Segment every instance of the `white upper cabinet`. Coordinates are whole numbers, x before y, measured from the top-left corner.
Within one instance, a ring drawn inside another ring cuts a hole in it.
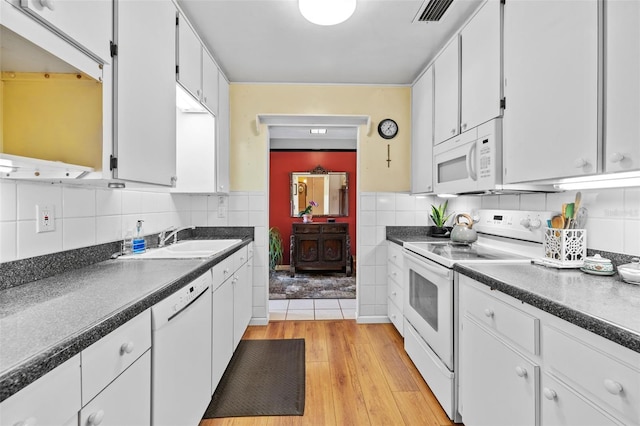
[[[230,182],[230,113],[229,84],[224,76],[220,75],[219,82],[219,104],[217,124],[217,135],[218,137],[216,145],[217,187],[217,193],[228,193]]]
[[[604,170],[610,172],[636,170],[640,169],[640,2],[624,0],[608,0],[605,4],[606,19],[605,33],[605,120]]]
[[[598,132],[598,1],[549,1],[509,0],[504,6],[504,93],[506,100],[503,129],[503,145],[504,183],[510,183],[593,174],[597,172]]]
[[[434,143],[438,144],[460,133],[459,124],[460,65],[459,36],[455,36],[436,60],[434,66],[435,75],[434,102]]]
[[[216,117],[218,114],[218,94],[219,90],[218,85],[219,74],[218,69],[212,57],[204,50],[202,52],[202,102]]]
[[[179,14],[178,19],[178,36],[177,71],[177,81],[197,99],[201,99],[202,91],[202,49],[200,41],[194,31],[183,16]]]
[[[500,105],[502,87],[501,62],[501,5],[499,0],[488,0],[461,32],[461,112],[460,131],[462,132],[475,127],[493,118],[499,117],[502,112]]]
[[[433,145],[433,68],[429,67],[412,88],[412,120],[411,161],[411,191],[413,194],[420,193],[430,193],[433,189],[432,157]]]
[[[110,46],[113,18],[113,1],[107,0],[10,0],[10,2],[20,7],[26,12],[46,25],[75,45],[101,62],[110,62]]]
[[[175,29],[176,9],[171,0],[159,0],[153,2],[153,13],[149,13],[149,3],[136,1],[118,1],[117,32],[118,53],[116,57],[117,79],[115,98],[117,107],[117,122],[115,136],[115,150],[118,160],[117,167],[114,171],[114,178],[172,186],[176,173],[176,128]]]

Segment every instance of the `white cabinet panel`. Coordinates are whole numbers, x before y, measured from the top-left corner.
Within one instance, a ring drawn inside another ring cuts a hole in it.
[[[218,138],[216,142],[217,190],[218,193],[229,193],[229,189],[230,176],[230,103],[229,84],[223,75],[219,75],[219,92],[218,115],[216,124],[218,133]]]
[[[434,114],[433,113],[433,96],[434,92],[433,85],[434,81],[433,74],[433,68],[429,67],[419,80],[415,84],[412,88],[412,129],[411,152],[411,193],[427,193],[432,191],[433,187],[433,180],[432,163]]]
[[[503,125],[504,155],[504,182],[509,183],[592,174],[597,172],[598,118],[598,1],[545,1],[509,0],[504,6],[504,93],[506,100]]]
[[[139,426],[150,425],[151,407],[151,351],[148,350],[135,362],[95,398],[80,411],[80,425],[85,426],[99,425],[106,426],[134,425]]]
[[[93,398],[109,383],[126,369],[145,352],[151,347],[151,319],[150,310],[146,310],[81,352],[82,362],[82,396],[84,405]]]
[[[587,400],[570,390],[564,385],[547,374],[542,376],[541,424],[545,426],[570,426],[574,425],[587,426],[597,426],[622,425],[605,414]]]
[[[232,324],[234,315],[233,294],[234,290],[231,279],[227,279],[223,284],[219,286],[213,291],[212,298],[212,346],[212,394],[217,386],[233,354],[233,328]],[[216,269],[219,265],[214,266],[214,276]],[[214,286],[217,285],[214,278]]]
[[[77,425],[78,412],[81,406],[80,386],[81,382],[80,355],[76,355],[45,375],[4,401],[0,405],[0,425],[34,424],[51,425],[64,425],[68,426]]]
[[[175,30],[176,8],[170,0],[153,1],[153,13],[150,13],[149,3],[141,1],[118,1],[118,23],[117,42],[119,47],[116,59],[117,73],[117,84],[115,101],[117,106],[116,154],[118,158],[118,166],[114,174],[116,178],[134,181],[166,185],[171,185],[176,174],[176,133]]]
[[[456,135],[460,132],[459,125],[459,96],[460,70],[459,61],[460,57],[459,42],[459,37],[455,36],[436,60],[434,66],[434,78],[435,82],[434,95],[434,143],[438,144]]]
[[[239,267],[232,279],[234,288],[233,304],[234,308],[233,321],[233,346],[235,350],[243,335],[250,321],[252,310],[252,283],[250,279],[253,276],[249,273],[249,269],[252,268],[252,262],[248,262]]]
[[[219,71],[213,59],[207,52],[202,51],[202,102],[217,118],[218,114],[218,98],[219,84],[218,79]]]
[[[51,0],[47,1],[37,0],[12,0],[12,3],[18,4],[29,14],[51,28],[56,32],[89,53],[101,62],[110,62],[110,43],[112,35],[113,17],[113,2],[109,0]]]
[[[464,424],[468,426],[483,425],[501,426],[526,425],[537,425],[539,367],[491,334],[469,317],[464,316],[461,337],[460,374],[461,412]]]
[[[461,32],[461,113],[460,131],[463,132],[501,115],[500,101],[502,88],[501,71],[501,6],[499,0],[489,0],[478,12]]]
[[[202,91],[201,92],[202,82],[202,49],[200,41],[194,31],[183,16],[179,14],[178,33],[178,58],[177,62],[178,66],[177,79],[183,87],[185,87],[196,99],[201,99]]]
[[[605,133],[604,162],[606,171],[610,172],[636,170],[640,169],[640,2],[624,0],[607,0],[605,4],[606,17],[605,28]]]

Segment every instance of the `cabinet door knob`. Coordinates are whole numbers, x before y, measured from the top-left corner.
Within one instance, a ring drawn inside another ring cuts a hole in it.
[[[617,163],[622,161],[625,157],[623,154],[617,152],[613,152],[609,157],[609,161],[613,163]]]
[[[53,0],[40,0],[40,2],[41,6],[47,8],[52,11],[55,10],[55,4]]]
[[[397,296],[397,292],[393,291],[395,292],[392,292],[392,294],[393,296]]]
[[[520,366],[517,366],[515,369],[517,376],[522,377],[527,377],[527,370],[524,368]]]
[[[604,381],[604,385],[607,391],[612,394],[615,395],[620,394],[623,390],[623,386],[619,383],[613,380],[609,379],[605,379]]]
[[[120,350],[121,355],[128,354],[132,353],[134,348],[134,344],[132,341],[128,341],[128,342],[122,344]]]
[[[553,400],[557,399],[557,394],[555,390],[546,387],[543,389],[543,393],[546,399],[547,398],[549,400]]]
[[[490,308],[486,308],[484,311],[484,315],[489,318],[492,318],[494,315],[494,311],[491,309]]]
[[[456,131],[456,130],[457,129],[453,128],[450,133],[453,135],[455,135]]]
[[[101,424],[104,418],[104,410],[97,410],[99,411],[93,413],[88,417],[87,421],[89,425],[93,425],[97,426]]]
[[[461,125],[461,129],[464,130],[467,128],[467,124],[466,123],[462,123]]]

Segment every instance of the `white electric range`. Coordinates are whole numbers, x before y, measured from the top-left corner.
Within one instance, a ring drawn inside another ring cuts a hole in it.
[[[457,408],[457,343],[455,334],[458,324],[457,312],[458,306],[456,285],[452,268],[455,264],[492,263],[529,263],[543,254],[543,231],[553,214],[548,211],[480,210],[473,213],[474,227],[478,233],[478,241],[468,245],[456,245],[446,239],[426,242],[404,242],[404,289],[405,349],[450,418],[455,421],[461,421]]]

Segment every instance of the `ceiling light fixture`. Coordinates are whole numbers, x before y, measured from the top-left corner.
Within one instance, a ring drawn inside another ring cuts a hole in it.
[[[310,131],[311,134],[325,134],[327,133],[327,129],[325,128],[311,128]]]
[[[356,0],[298,0],[299,9],[304,18],[310,22],[319,25],[327,26],[339,24],[350,18],[356,9]]]

